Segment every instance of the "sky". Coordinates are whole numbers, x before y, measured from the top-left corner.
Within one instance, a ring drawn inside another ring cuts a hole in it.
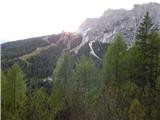
[[[41,36],[46,35],[58,33],[62,32],[63,30],[66,31],[72,32],[76,31],[81,23],[87,18],[98,17],[102,15],[104,11],[108,9],[109,8],[114,9],[123,8],[128,9],[132,9],[133,5],[136,4],[140,4],[150,2],[156,2],[160,3],[160,0],[0,0],[0,40],[6,40],[8,41],[28,38],[31,37]]]

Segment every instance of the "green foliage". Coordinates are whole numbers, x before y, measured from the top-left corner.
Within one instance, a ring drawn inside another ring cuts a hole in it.
[[[125,59],[126,50],[126,46],[124,42],[123,37],[121,34],[117,34],[117,35],[114,39],[114,43],[111,44],[107,50],[103,60],[103,73],[105,81],[110,82],[110,81],[115,83],[117,82],[121,82],[125,80],[126,78],[125,79],[125,74],[124,70],[127,68],[125,68],[126,64]]]
[[[152,120],[159,120],[160,118],[160,113],[159,115],[160,111],[160,96],[159,92],[160,88],[160,77],[159,77],[156,82],[156,86],[157,90],[155,91],[154,92],[155,97],[154,95],[155,99],[153,107],[152,105],[151,119]]]
[[[23,110],[25,103],[26,99],[25,90],[25,82],[23,73],[19,66],[16,64],[14,64],[9,70],[6,75],[3,72],[2,75],[2,111],[3,109],[2,115],[2,117],[4,113],[5,115],[5,112],[9,115],[5,116],[4,114],[4,119],[6,116],[6,120],[9,116],[10,118],[10,114],[14,116],[20,116]]]
[[[136,83],[138,85],[147,84],[143,82],[139,76],[142,74],[140,68],[139,70],[139,66],[141,66],[143,61],[141,59],[141,55],[139,51],[137,46],[134,46],[128,50],[127,61],[128,59],[128,69],[127,67],[128,73],[128,80],[132,81]]]
[[[28,96],[26,107],[26,111],[25,113],[27,120],[40,120],[49,119],[49,114],[50,116],[49,112],[50,114],[49,107],[48,98],[46,94],[43,89],[39,89],[35,90],[30,96]]]
[[[95,91],[94,90],[98,87],[99,82],[97,77],[98,71],[97,71],[95,66],[91,59],[90,59],[86,57],[82,57],[79,62],[79,63],[76,64],[76,68],[74,72],[74,79],[76,83],[76,89],[78,89],[78,91],[85,95],[85,96],[90,97],[91,93]]]
[[[53,87],[54,85],[53,93],[55,89],[56,93],[58,89],[59,93],[61,90],[61,95],[60,95],[62,98],[63,99],[68,95],[70,91],[69,91],[71,83],[72,70],[73,68],[74,62],[71,55],[67,52],[64,52],[60,58],[59,59],[53,73],[53,81],[54,79]]]
[[[129,111],[128,115],[129,113],[129,120],[144,120],[144,109],[140,102],[136,99],[134,99],[131,104],[128,113]]]
[[[71,74],[71,72],[73,65],[73,61],[70,55],[68,54],[70,53],[64,52],[66,53],[62,54],[58,61],[53,73],[53,79],[56,81],[60,82],[64,82],[64,84],[67,84],[67,80],[68,80]]]
[[[51,41],[47,41],[42,38],[44,37],[40,37],[38,38],[33,38],[25,40],[2,44],[2,69],[3,71],[7,71],[14,63],[17,63],[19,65],[26,75],[26,76],[29,80],[31,77],[31,79],[35,78],[35,77],[40,79],[45,78],[52,75],[53,71],[53,68],[55,68],[56,64],[57,61],[60,56],[62,51],[65,47],[66,46],[62,43],[59,44],[54,46],[50,46],[53,43],[50,43]],[[28,57],[24,60],[22,56],[28,55],[34,53],[36,49],[37,51],[44,47],[46,47],[49,46],[48,49],[43,50],[37,54]],[[54,37],[53,38],[54,39],[56,38],[57,40],[60,38]],[[50,40],[51,38],[49,39]]]
[[[136,45],[138,48],[138,49],[140,56],[141,64],[138,69],[139,69],[139,81],[141,81],[141,87],[142,85],[144,89],[144,85],[148,84],[150,87],[151,88],[155,88],[155,79],[157,79],[158,75],[158,68],[159,52],[159,48],[160,44],[159,37],[157,40],[158,34],[156,33],[156,29],[155,29],[151,19],[148,12],[145,15],[143,20],[142,23],[141,23],[136,36]]]
[[[36,37],[38,38],[33,38],[25,40],[17,41],[11,43],[11,42],[6,43],[2,44],[2,59],[9,59],[21,56],[21,55],[29,53],[36,49],[38,47],[40,47],[48,45],[47,41],[45,41],[41,38],[43,37]]]
[[[15,64],[16,65],[13,65],[11,69],[8,71],[6,79],[4,79],[5,80],[2,85],[3,90],[4,89],[5,94],[6,95],[2,96],[4,100],[4,103],[6,107],[11,109],[14,110],[15,108],[23,106],[25,99],[25,82],[23,78],[24,78],[23,73],[19,67],[19,66]],[[2,80],[3,82],[3,78]]]
[[[60,51],[61,50],[55,51],[54,47],[47,50],[31,58],[28,62],[33,63],[37,60],[42,61],[34,65],[30,64],[26,65],[24,61],[19,61],[19,64],[26,69],[28,69],[27,77],[31,75],[25,86],[25,82],[23,73],[19,66],[15,64],[6,72],[1,72],[2,95],[2,119],[7,120],[159,120],[160,118],[160,44],[160,36],[152,26],[152,22],[147,12],[142,23],[138,31],[136,41],[131,48],[127,48],[124,42],[122,34],[117,34],[112,43],[108,47],[104,56],[103,61],[102,68],[96,67],[95,63],[89,57],[83,57],[75,62],[68,50]],[[51,67],[55,68],[52,76],[54,81],[48,81],[40,80],[39,78],[51,75]],[[57,56],[52,55],[50,59],[47,56],[53,52],[57,53]],[[58,61],[55,65],[55,59],[59,57]],[[31,71],[34,67],[36,71]],[[26,85],[28,89],[26,90]]]
[[[86,57],[82,57],[78,63],[77,62],[76,67],[73,75],[74,85],[73,93],[71,101],[71,118],[74,119],[80,120],[83,119],[89,119],[90,113],[90,104],[92,100],[96,93],[97,88],[96,84],[98,79],[96,78],[96,74],[98,74],[96,70],[96,68],[94,64],[90,59]]]

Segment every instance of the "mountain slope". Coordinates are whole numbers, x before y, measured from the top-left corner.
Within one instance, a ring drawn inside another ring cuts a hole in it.
[[[12,64],[16,62],[20,65],[27,76],[33,78],[34,76],[38,76],[38,78],[44,78],[52,75],[54,69],[58,59],[61,55],[64,50],[66,49],[70,51],[75,59],[76,61],[80,56],[86,55],[90,57],[97,63],[101,63],[103,55],[108,43],[112,42],[112,40],[117,32],[122,32],[128,45],[132,45],[135,39],[135,35],[138,27],[142,19],[142,17],[148,10],[153,20],[155,26],[160,30],[160,4],[156,3],[149,3],[145,4],[139,5],[134,5],[133,9],[131,10],[120,9],[116,10],[108,9],[101,17],[97,18],[90,18],[85,21],[80,26],[77,33],[64,32],[57,34],[50,35],[38,37],[17,41],[5,43],[1,45],[2,53],[1,51],[2,63],[2,70],[8,69]]]

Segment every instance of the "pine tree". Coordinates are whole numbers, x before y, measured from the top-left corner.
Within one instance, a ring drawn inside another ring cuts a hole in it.
[[[142,62],[141,63],[139,66],[135,66],[135,68],[137,69],[136,73],[137,79],[138,86],[139,84],[142,88],[142,95],[143,93],[145,97],[144,102],[146,110],[146,117],[150,119],[151,119],[152,108],[155,102],[154,91],[156,88],[156,83],[155,81],[157,80],[159,73],[159,66],[160,48],[160,38],[157,32],[156,33],[156,29],[153,24],[148,12],[146,13],[137,33],[135,46],[137,47],[139,58],[138,60]],[[134,69],[133,67],[132,69]]]
[[[153,24],[148,12],[145,15],[143,20],[139,27],[136,37],[136,45],[138,48],[140,55],[141,60],[142,62],[140,66],[139,67],[139,71],[137,72],[140,72],[139,79],[139,80],[143,87],[148,84],[150,87],[151,88],[155,88],[155,81],[157,78],[158,72],[157,65],[158,67],[159,51],[159,44],[160,46],[159,40],[154,39],[157,37],[156,29]]]

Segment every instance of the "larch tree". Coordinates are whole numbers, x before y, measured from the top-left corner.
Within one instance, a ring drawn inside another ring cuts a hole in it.
[[[75,119],[79,120],[84,119],[89,119],[89,106],[92,99],[95,94],[96,88],[96,74],[97,74],[95,65],[94,64],[91,59],[88,58],[83,56],[80,60],[76,65],[76,67],[74,73],[73,78],[75,82],[74,83],[75,86],[73,92],[71,107],[72,114],[72,118]]]
[[[125,67],[126,65],[125,61],[126,49],[127,49],[125,44],[124,41],[122,34],[117,34],[113,41],[107,50],[104,57],[103,62],[103,68],[102,72],[104,77],[103,76],[104,81],[105,81],[109,82],[105,84],[107,84],[111,82],[113,83],[117,83],[121,82],[125,80],[125,69],[126,71]]]
[[[9,70],[7,73],[6,77],[3,77],[2,80],[2,90],[3,94],[2,92],[3,107],[4,107],[6,112],[13,114],[13,116],[18,116],[16,115],[23,112],[26,99],[25,88],[25,84],[24,75],[20,67],[16,64],[14,64]]]

